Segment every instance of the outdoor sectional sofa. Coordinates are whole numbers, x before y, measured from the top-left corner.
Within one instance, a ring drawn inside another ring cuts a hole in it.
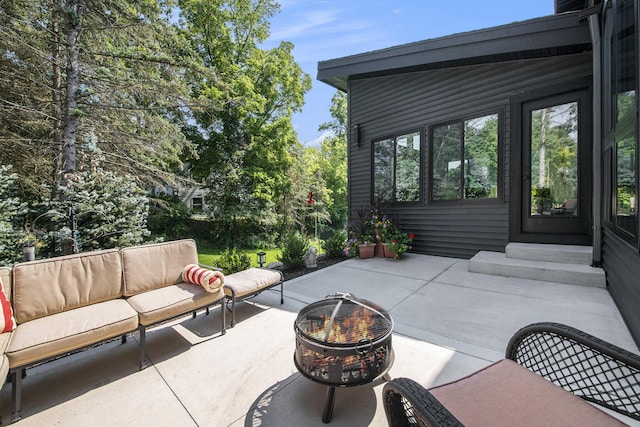
[[[21,419],[21,383],[25,369],[120,336],[125,343],[127,334],[139,331],[140,370],[146,367],[145,339],[148,327],[168,320],[206,308],[207,315],[211,306],[221,304],[221,334],[225,335],[225,291],[222,286],[207,290],[196,284],[184,282],[182,273],[187,265],[198,264],[196,243],[191,239],[177,241],[89,252],[15,264],[12,269],[5,267],[0,268],[0,274],[7,296],[11,296],[14,317],[17,325],[12,332],[0,334],[0,349],[2,356],[0,367],[0,378],[6,378],[8,372],[12,383],[12,422]],[[247,280],[258,280],[264,289],[257,289],[256,293],[282,282],[282,273],[273,270],[265,281],[264,271],[256,278],[249,274]]]

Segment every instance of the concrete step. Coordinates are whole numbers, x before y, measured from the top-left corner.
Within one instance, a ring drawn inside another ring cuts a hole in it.
[[[576,264],[591,265],[592,261],[592,246],[586,246],[567,245],[547,244],[517,243],[512,242],[507,245],[505,249],[506,256],[509,258],[525,259],[535,261],[543,261]]]
[[[571,263],[563,263],[513,258],[506,257],[506,253],[481,251],[470,260],[468,270],[472,272],[509,277],[513,277],[567,284],[597,287],[602,288],[606,287],[606,281],[604,271],[600,268]]]

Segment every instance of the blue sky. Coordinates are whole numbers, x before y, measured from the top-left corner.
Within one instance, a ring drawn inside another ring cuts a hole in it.
[[[292,42],[295,46],[293,53],[296,60],[303,70],[311,76],[313,88],[307,94],[302,112],[293,116],[293,124],[299,139],[304,145],[313,145],[321,135],[317,128],[320,124],[331,120],[329,109],[335,89],[317,80],[317,62],[461,32],[496,26],[553,14],[554,0],[458,0],[450,1],[414,0],[280,0],[281,12],[271,19],[271,36],[264,48],[276,47],[282,40]]]

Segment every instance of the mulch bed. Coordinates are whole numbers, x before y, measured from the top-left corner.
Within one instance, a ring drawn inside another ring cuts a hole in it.
[[[318,268],[306,268],[305,265],[290,269],[286,268],[282,270],[284,275],[285,281],[291,280],[291,279],[305,275],[329,266],[334,265],[347,259],[348,258],[336,258],[320,257],[317,262]]]

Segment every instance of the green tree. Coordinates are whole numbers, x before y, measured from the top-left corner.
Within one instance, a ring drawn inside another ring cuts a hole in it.
[[[267,233],[277,224],[276,212],[283,198],[288,197],[292,188],[288,173],[293,163],[292,152],[296,139],[291,123],[291,115],[303,106],[303,97],[310,87],[310,77],[303,72],[292,56],[293,45],[283,41],[277,48],[264,50],[259,47],[269,36],[269,18],[279,11],[276,2],[264,0],[182,0],[179,4],[185,28],[195,49],[201,56],[203,65],[215,69],[227,90],[222,92],[217,84],[199,79],[193,80],[192,89],[196,97],[205,98],[222,107],[199,110],[194,116],[195,124],[185,128],[186,136],[197,145],[197,155],[189,159],[195,177],[204,181],[209,191],[208,201],[213,218],[226,224],[235,242],[239,235],[239,222],[250,222],[261,225]]]
[[[172,1],[147,1],[134,3],[123,0],[69,0],[24,2],[13,0],[4,0],[0,9],[0,26],[2,30],[0,62],[0,89],[4,101],[0,106],[0,162],[14,164],[23,190],[31,193],[34,198],[55,196],[57,183],[64,182],[64,174],[72,174],[84,168],[79,159],[82,142],[90,138],[97,138],[104,157],[102,162],[104,169],[131,175],[141,183],[173,182],[181,163],[180,156],[191,147],[181,132],[188,106],[193,106],[184,77],[195,74],[214,82],[213,71],[204,69],[185,38],[170,22],[169,17],[174,5]]]
[[[320,154],[318,160],[319,166],[327,191],[326,204],[332,228],[336,230],[344,230],[346,226],[348,205],[347,194],[347,98],[345,93],[338,91],[333,95],[330,109],[332,120],[323,124],[319,127],[320,131],[330,130],[333,134],[321,141]]]
[[[11,167],[0,165],[0,265],[9,265],[20,260],[22,256],[21,246],[26,242],[27,237],[19,221],[20,216],[26,211],[26,204],[21,202],[17,196],[16,198],[14,185],[16,177],[16,173],[10,173]]]
[[[33,220],[32,227],[48,245],[42,249],[41,256],[52,256],[72,252],[124,247],[140,244],[150,235],[146,225],[149,207],[148,198],[132,177],[105,170],[102,166],[103,155],[94,143],[82,148],[83,155],[90,159],[81,159],[86,168],[69,176],[68,180],[60,187],[61,199],[52,201],[44,206],[48,209]]]

